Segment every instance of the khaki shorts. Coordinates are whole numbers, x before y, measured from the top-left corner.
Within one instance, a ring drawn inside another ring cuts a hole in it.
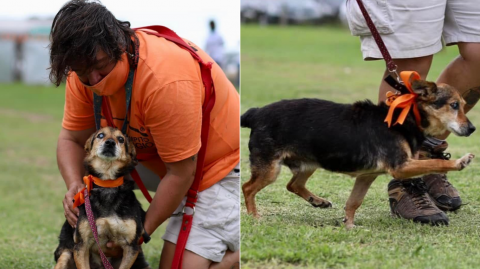
[[[209,188],[199,193],[191,229],[188,240],[186,245],[186,249],[214,262],[220,262],[223,258],[227,249],[234,251],[239,250],[240,232],[240,203],[239,199],[240,169],[238,164],[227,176]],[[176,214],[182,211],[186,198],[184,198],[179,206],[169,220],[165,233],[161,239],[176,244],[182,221],[182,215]],[[159,182],[159,177],[140,164],[136,168],[147,188],[154,191]]]
[[[442,50],[442,36],[446,45],[451,45],[461,42],[480,42],[480,3],[476,0],[432,0],[428,1],[414,0],[362,0],[365,6],[393,58],[412,58],[432,55]],[[363,58],[367,60],[383,58],[372,36],[358,5],[356,0],[347,0],[347,18],[352,35],[360,36]]]

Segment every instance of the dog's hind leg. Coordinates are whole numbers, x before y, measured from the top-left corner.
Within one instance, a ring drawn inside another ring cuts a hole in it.
[[[243,184],[242,188],[245,199],[245,202],[248,214],[251,214],[256,217],[259,217],[256,206],[255,201],[255,195],[262,189],[275,181],[281,169],[280,160],[274,160],[267,165],[257,164],[252,163],[251,170],[251,176],[250,180]]]
[[[346,216],[344,220],[347,229],[350,229],[354,227],[354,217],[356,210],[360,207],[367,192],[374,180],[376,179],[377,175],[359,175],[356,179],[354,186],[345,207]]]
[[[294,162],[290,162],[286,160],[285,163],[289,167],[293,174],[293,176],[287,185],[287,189],[291,192],[296,194],[304,199],[308,202],[314,207],[327,208],[332,206],[331,202],[315,195],[308,190],[305,185],[310,176],[317,170],[317,166],[310,166],[303,164],[299,164]]]

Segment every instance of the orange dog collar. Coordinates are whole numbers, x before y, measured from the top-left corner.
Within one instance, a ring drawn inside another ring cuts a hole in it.
[[[89,195],[92,188],[93,188],[93,184],[106,188],[112,188],[117,187],[122,185],[124,181],[124,177],[121,177],[114,180],[103,180],[99,178],[90,175],[83,177],[83,180],[86,186],[86,187],[79,191],[74,197],[73,209],[85,203],[84,192],[84,190],[88,190]]]

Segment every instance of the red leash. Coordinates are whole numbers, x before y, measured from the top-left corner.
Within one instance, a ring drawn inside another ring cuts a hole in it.
[[[386,63],[387,69],[390,73],[394,73],[397,78],[397,83],[393,83],[392,81],[387,79],[385,80],[389,85],[398,90],[398,87],[406,87],[410,93],[408,94],[404,94],[397,98],[392,98],[396,101],[392,102],[388,100],[389,97],[393,97],[391,92],[387,92],[387,99],[386,104],[391,106],[385,120],[390,128],[393,116],[393,112],[395,108],[403,108],[403,109],[395,124],[399,123],[402,124],[407,116],[411,106],[418,127],[422,130],[420,115],[416,102],[417,94],[414,93],[410,85],[410,79],[413,75],[413,79],[420,79],[420,75],[414,71],[404,71],[399,75],[397,71],[397,66],[394,62],[391,56],[366,9],[362,1],[363,0],[357,0],[357,3],[363,15],[375,41]]]
[[[184,209],[182,224],[180,229],[179,236],[177,241],[175,253],[171,269],[177,269],[182,268],[183,255],[188,238],[191,229],[193,217],[195,210],[195,206],[197,199],[199,186],[203,176],[203,169],[209,132],[210,122],[210,113],[215,103],[215,90],[211,74],[212,62],[205,63],[191,46],[190,46],[173,31],[163,26],[146,26],[148,27],[135,28],[134,30],[148,29],[156,32],[145,31],[146,33],[162,37],[176,44],[183,49],[187,50],[200,64],[202,80],[205,88],[205,96],[204,103],[202,107],[202,112],[201,147],[199,152],[197,155],[197,163],[194,181],[187,193],[187,200],[185,206],[192,209],[192,214],[187,214]]]
[[[392,58],[382,39],[368,13],[362,1],[363,0],[357,0],[357,3],[363,15],[375,41],[386,63],[387,68],[390,73],[395,73],[397,77],[397,80],[400,80],[397,71],[397,65],[394,63]]]
[[[94,236],[95,241],[96,241],[101,259],[105,269],[114,269],[103,252],[100,247],[98,236],[98,233],[94,216],[91,207],[88,190],[86,189],[84,190],[85,208],[89,224]]]

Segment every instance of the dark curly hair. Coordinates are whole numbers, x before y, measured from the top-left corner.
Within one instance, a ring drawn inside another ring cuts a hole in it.
[[[88,67],[93,67],[96,62],[96,53],[101,48],[112,61],[117,62],[125,50],[133,51],[132,40],[132,36],[137,43],[138,38],[130,27],[130,22],[117,20],[110,11],[98,1],[78,0],[71,0],[64,5],[56,15],[53,21],[50,36],[50,73],[49,77],[52,83],[58,86],[71,70],[71,65],[80,65]]]

